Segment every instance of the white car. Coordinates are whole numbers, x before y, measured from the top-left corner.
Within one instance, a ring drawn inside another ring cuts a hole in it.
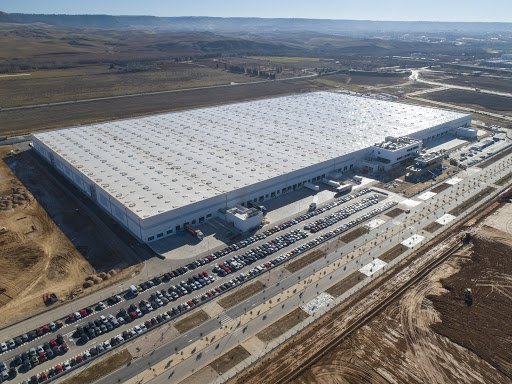
[[[140,327],[140,326],[137,325],[132,329],[138,334],[142,333],[142,331]]]
[[[81,314],[79,312],[75,312],[74,315],[75,319],[77,320],[82,318]]]
[[[71,367],[69,361],[65,361],[62,365],[63,370],[65,371],[70,369]]]
[[[0,351],[3,352],[7,351],[8,349],[7,344],[5,342],[1,342],[3,343],[0,343]]]
[[[99,310],[104,310],[106,307],[104,303],[103,302],[99,302],[98,305],[98,307],[101,309]]]
[[[107,339],[106,341],[104,341],[103,345],[106,350],[112,348],[110,343]]]
[[[125,321],[123,317],[118,317],[117,320],[119,324],[124,324]]]

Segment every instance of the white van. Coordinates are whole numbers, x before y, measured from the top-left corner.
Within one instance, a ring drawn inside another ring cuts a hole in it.
[[[134,286],[136,285],[131,285],[129,288],[131,293],[133,296],[137,296],[138,295],[138,291],[136,287]]]

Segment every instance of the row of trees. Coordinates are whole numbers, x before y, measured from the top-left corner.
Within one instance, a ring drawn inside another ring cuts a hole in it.
[[[235,73],[245,74],[273,80],[276,78],[276,74],[277,74],[282,72],[282,68],[278,67],[275,71],[276,71],[276,73],[272,73],[256,69],[257,68],[248,68],[236,65],[232,65],[224,64],[224,68],[229,71]]]

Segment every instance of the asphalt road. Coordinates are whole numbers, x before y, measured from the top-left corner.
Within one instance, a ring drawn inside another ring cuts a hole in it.
[[[242,331],[238,330],[202,351],[194,358],[190,358],[179,364],[168,374],[161,375],[150,382],[154,383],[167,382],[172,377],[172,382],[178,382],[208,363],[234,346],[253,336],[258,332],[301,304],[308,301],[327,288],[405,239],[418,232],[427,225],[505,175],[510,171],[511,158],[509,155],[506,159],[482,171],[469,170],[457,176],[464,180],[411,209],[410,214],[403,214],[378,228],[333,252],[326,257],[313,263],[306,268],[291,275],[240,304],[227,311],[223,314],[234,320],[250,309],[277,294],[297,284],[299,275],[304,279],[330,262],[340,260],[339,268],[331,274],[326,276],[315,285],[310,286],[271,311],[255,318]],[[172,355],[176,346],[180,350],[199,338],[201,334],[206,335],[219,327],[218,319],[214,318],[156,350],[152,353],[136,360],[130,365],[107,376],[98,382],[106,384],[119,380],[125,381],[147,370],[148,364],[154,365]],[[346,260],[340,252],[345,254],[374,240],[377,236],[381,238],[385,236],[385,240],[376,244],[370,251],[366,251],[353,260]],[[435,234],[424,232],[425,239],[421,244],[431,239]],[[476,205],[469,208],[468,211],[475,209]],[[500,163],[507,165],[499,167]]]
[[[98,318],[102,315],[112,314],[117,317],[116,315],[121,307],[127,308],[132,303],[138,305],[141,300],[147,300],[156,289],[167,289],[171,284],[175,285],[193,275],[205,270],[211,275],[216,276],[212,271],[214,265],[234,256],[271,240],[294,229],[302,229],[305,224],[314,221],[331,213],[353,204],[367,197],[373,193],[359,197],[303,222],[276,233],[271,236],[252,244],[241,251],[232,253],[172,280],[140,293],[135,299],[128,295],[123,295],[123,301],[101,311],[96,312],[72,324],[65,323],[64,327],[57,332],[44,335],[19,347],[0,355],[0,360],[4,361],[9,364],[14,357],[55,337],[59,332],[63,335],[70,349],[66,354],[53,359],[33,368],[25,375],[20,375],[19,378],[27,377],[48,369],[70,358],[82,353],[93,346],[127,330],[138,324],[167,311],[178,304],[184,303],[194,297],[199,297],[205,292],[234,277],[255,267],[258,263],[244,267],[238,273],[228,275],[223,278],[217,278],[216,282],[191,293],[152,312],[135,321],[121,326],[92,340],[85,345],[76,344],[72,336],[77,326],[85,324]],[[63,317],[55,317],[55,312],[63,312],[67,315],[82,308],[79,300],[64,308],[58,308],[58,311],[49,311],[36,318],[28,320],[9,328],[2,330],[1,335],[4,341]],[[318,236],[333,229],[333,227],[329,227],[283,249],[272,256],[267,256],[268,259],[275,257],[305,243]],[[380,203],[361,210],[338,224],[339,225],[363,214],[380,205]],[[126,289],[127,285],[125,283],[120,285],[121,290]],[[101,299],[106,299],[104,291]],[[44,318],[45,322],[40,322],[40,317]],[[385,197],[381,194],[380,201]],[[90,303],[90,299],[85,302]]]

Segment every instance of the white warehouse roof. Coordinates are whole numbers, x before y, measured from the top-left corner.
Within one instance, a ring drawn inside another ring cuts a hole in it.
[[[141,218],[146,218],[297,170],[365,148],[388,136],[404,136],[463,117],[467,114],[332,92],[315,92],[148,116],[68,128],[34,134],[36,138],[94,181],[109,194]]]

